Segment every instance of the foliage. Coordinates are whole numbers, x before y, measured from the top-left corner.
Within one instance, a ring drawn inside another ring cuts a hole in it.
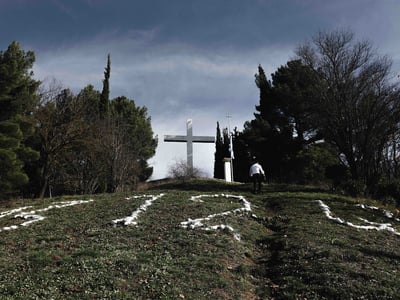
[[[0,114],[0,162],[2,167],[0,171],[0,196],[5,197],[13,191],[22,190],[26,196],[42,198],[46,195],[74,194],[81,193],[112,192],[135,188],[137,182],[146,180],[151,176],[152,170],[146,161],[154,155],[157,144],[152,131],[150,118],[145,107],[137,107],[133,101],[122,96],[109,102],[110,55],[108,58],[102,94],[91,85],[85,86],[77,96],[54,81],[47,85],[42,85],[31,79],[32,73],[27,73],[34,61],[34,53],[21,51],[18,44],[14,42],[5,53],[1,52],[0,69],[1,74],[0,87],[0,101],[3,108]],[[22,188],[29,181],[29,185]]]
[[[278,181],[292,181],[297,180],[297,174],[293,174],[293,165],[299,164],[295,161],[299,152],[309,144],[315,141],[319,138],[318,131],[312,126],[310,109],[312,102],[310,98],[312,95],[312,86],[316,81],[309,68],[303,65],[298,61],[289,61],[286,66],[282,66],[272,75],[273,81],[268,80],[262,67],[258,67],[258,74],[256,74],[256,84],[260,91],[260,100],[259,104],[256,108],[255,119],[245,124],[243,139],[250,149],[251,155],[257,157],[263,166],[268,170],[268,174],[271,179]]]
[[[336,167],[340,167],[340,163],[336,156],[334,151],[326,144],[323,143],[319,144],[313,144],[309,145],[299,152],[296,158],[296,164],[293,168],[299,183],[328,183],[330,178],[329,177],[329,171]]]
[[[321,139],[321,136],[318,130],[314,125],[315,113],[314,115],[316,96],[314,91],[320,80],[316,75],[311,68],[304,64],[299,60],[291,60],[285,65],[278,68],[276,72],[272,74],[273,90],[272,97],[276,98],[281,102],[280,107],[281,113],[286,116],[285,122],[288,122],[293,132],[294,142],[294,147],[301,148]]]
[[[152,175],[152,168],[147,165],[147,160],[155,154],[155,149],[157,145],[157,139],[153,137],[153,132],[151,126],[151,119],[147,115],[147,111],[146,107],[136,107],[134,101],[124,97],[117,97],[111,101],[111,110],[115,128],[114,136],[119,135],[121,140],[116,146],[113,157],[109,157],[112,159],[120,157],[119,162],[113,161],[112,166],[115,187],[134,184],[138,181],[145,181]],[[122,157],[115,152],[115,150],[121,149],[125,149],[126,157]],[[114,137],[112,141],[117,141]],[[133,183],[129,181],[133,179]]]
[[[391,63],[388,58],[377,55],[369,42],[359,42],[354,39],[354,35],[347,31],[337,31],[329,33],[321,32],[314,38],[313,45],[307,44],[300,47],[297,52],[303,63],[312,69],[318,75],[321,80],[314,90],[317,95],[315,125],[323,134],[325,140],[336,147],[345,165],[349,167],[353,180],[362,181],[367,185],[372,185],[377,181],[384,158],[384,151],[387,144],[398,131],[400,118],[400,108],[399,104],[400,92],[389,80]]]
[[[228,151],[227,150],[222,136],[219,124],[219,122],[217,122],[216,134],[216,138],[215,147],[216,147],[214,157],[214,174],[213,178],[221,179],[225,179],[224,172],[224,161],[223,159],[228,156],[226,156]]]
[[[198,178],[205,177],[205,173],[201,169],[194,167],[192,168],[188,166],[186,161],[184,160],[178,160],[173,164],[169,166],[168,173],[169,177],[174,179],[178,179],[184,181],[186,181],[193,178]]]
[[[103,88],[100,96],[99,105],[99,112],[100,118],[104,118],[108,116],[110,108],[110,96],[109,98],[110,90],[110,84],[109,79],[110,81],[111,67],[111,63],[110,54],[108,54],[107,59],[107,65],[104,72]]]
[[[240,138],[248,148],[251,155],[257,156],[268,172],[272,180],[280,182],[301,182],[306,183],[320,181],[332,182],[335,186],[350,192],[354,195],[360,193],[373,194],[382,178],[399,178],[398,147],[399,139],[400,107],[399,103],[400,91],[398,84],[391,83],[390,76],[391,61],[386,57],[378,55],[369,42],[356,41],[353,34],[347,31],[335,31],[330,33],[320,32],[314,39],[312,44],[305,44],[296,49],[297,58],[280,67],[271,75],[272,81],[268,80],[263,69],[260,65],[256,77],[256,84],[260,92],[260,101],[256,108],[255,119],[245,123],[243,134]],[[329,152],[322,153],[323,149],[312,145],[317,142],[329,144]],[[326,155],[325,163],[321,155]]]
[[[251,157],[246,140],[243,133],[239,132],[235,126],[233,133],[231,133],[232,139],[233,148],[234,156],[232,160],[233,170],[233,177],[235,182],[248,182],[249,178],[248,173],[250,165]],[[231,158],[230,147],[230,141],[227,127],[222,130],[222,134],[219,126],[219,122],[217,122],[216,145],[215,157],[214,164],[214,178],[221,179],[225,179],[224,158]]]
[[[224,158],[229,158],[231,157],[230,150],[230,142],[228,128],[223,129],[221,135],[221,130],[219,126],[219,122],[217,122],[216,141],[215,161],[214,168],[214,178],[223,179],[225,179]]]
[[[32,51],[24,51],[20,49],[20,45],[14,41],[8,47],[6,51],[0,51],[0,167],[0,199],[8,197],[11,194],[18,192],[29,180],[24,167],[28,164],[38,159],[38,153],[33,150],[26,142],[27,138],[32,134],[32,130],[31,114],[37,102],[36,93],[40,82],[33,80],[32,67],[36,57]]]
[[[396,178],[391,180],[385,179],[381,180],[376,186],[376,188],[373,192],[373,196],[380,200],[385,204],[393,205],[399,207],[400,207],[400,179]]]
[[[57,180],[62,182],[66,179],[62,171],[64,162],[64,158],[68,155],[69,151],[85,138],[87,133],[87,126],[82,117],[82,107],[70,90],[64,89],[57,94],[54,99],[47,99],[47,102],[43,102],[38,106],[34,115],[35,121],[37,125],[36,130],[36,134],[40,140],[41,165],[40,166],[41,171],[40,192],[39,197],[44,197],[47,189],[54,187],[58,184]]]
[[[102,119],[86,108],[88,104],[97,102],[99,93],[95,91],[90,86],[82,90],[78,97],[64,91],[61,95],[63,99],[63,106],[58,105],[60,96],[55,100],[47,102],[36,114],[39,123],[38,133],[41,137],[43,170],[43,184],[41,196],[45,193],[47,188],[51,188],[54,194],[94,193],[103,191],[112,192],[133,189],[138,181],[146,180],[152,173],[146,162],[154,153],[156,141],[153,137],[150,120],[147,116],[146,108],[136,107],[133,100],[122,97],[115,98],[110,104],[110,113],[107,117]]]
[[[99,91],[95,90],[93,85],[89,84],[80,91],[76,97],[77,97],[77,101],[82,105],[83,113],[82,111],[85,122],[94,123],[98,121],[100,114],[100,101],[101,95]]]
[[[233,161],[233,173],[234,181],[239,182],[247,182],[250,180],[249,173],[249,169],[251,165],[251,154],[244,134],[235,128],[232,136],[233,142],[234,154],[235,158]],[[269,176],[268,171],[265,175]]]

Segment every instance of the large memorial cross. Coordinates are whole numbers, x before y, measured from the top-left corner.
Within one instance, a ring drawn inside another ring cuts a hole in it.
[[[190,170],[193,170],[193,143],[215,143],[215,137],[211,136],[193,136],[192,120],[188,118],[187,123],[187,134],[186,136],[182,135],[164,135],[164,141],[167,142],[186,142],[187,146],[187,165]]]

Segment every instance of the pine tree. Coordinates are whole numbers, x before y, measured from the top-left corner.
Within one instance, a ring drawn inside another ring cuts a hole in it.
[[[12,193],[16,192],[30,180],[24,170],[25,163],[38,159],[38,154],[25,144],[26,138],[33,133],[33,129],[30,119],[31,115],[37,102],[36,92],[40,83],[32,79],[33,73],[31,69],[35,60],[34,52],[30,51],[26,52],[20,49],[19,43],[13,41],[5,52],[0,51],[0,198],[6,198]]]
[[[93,123],[98,120],[99,114],[100,114],[99,110],[101,94],[99,91],[95,90],[93,85],[89,84],[81,90],[79,94],[77,96],[77,101],[81,103],[83,110],[85,121],[90,122],[88,123]]]
[[[260,65],[258,68],[259,73],[255,75],[255,82],[260,91],[260,101],[256,108],[255,119],[245,124],[245,129],[246,139],[254,156],[256,156],[263,166],[268,168],[272,177],[279,180],[283,180],[287,173],[285,169],[288,163],[288,150],[291,149],[291,143],[293,139],[293,128],[287,115],[284,110],[284,102],[278,97],[276,97],[274,86],[268,81],[263,69]]]
[[[110,133],[110,143],[108,143],[108,157],[104,160],[109,163],[111,172],[111,179],[108,183],[109,187],[109,191],[117,191],[122,189],[127,186],[135,185],[137,182],[147,180],[152,174],[153,168],[148,165],[147,160],[154,156],[157,143],[157,139],[153,137],[153,133],[151,125],[151,119],[147,114],[147,108],[136,106],[134,100],[121,96],[111,100],[111,115],[113,124]]]
[[[235,158],[233,165],[233,177],[236,182],[248,182],[250,178],[249,177],[249,170],[251,161],[251,157],[248,145],[243,134],[236,129],[238,128],[235,127],[232,138]]]
[[[107,59],[107,65],[104,72],[103,88],[101,93],[99,107],[100,118],[104,118],[109,114],[110,102],[110,87],[109,82],[111,70],[111,67],[110,54],[108,54]]]

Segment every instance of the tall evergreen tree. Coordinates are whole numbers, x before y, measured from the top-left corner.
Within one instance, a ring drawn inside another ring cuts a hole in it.
[[[233,145],[235,158],[233,164],[233,176],[235,181],[240,182],[245,182],[249,181],[249,169],[251,161],[251,157],[250,150],[244,135],[235,128],[233,132]]]
[[[320,80],[317,75],[310,67],[305,65],[299,60],[291,60],[285,65],[278,68],[276,72],[272,74],[273,90],[273,97],[279,101],[282,112],[286,117],[286,121],[294,132],[295,139],[298,143],[300,148],[321,138],[320,133],[314,123],[315,107],[317,102],[315,92],[316,87],[320,85]]]
[[[314,164],[316,155],[312,157],[314,161],[304,159],[312,149],[315,153],[318,148],[307,149],[310,144],[321,138],[317,129],[313,124],[313,119],[314,89],[318,82],[318,78],[313,71],[299,60],[294,60],[281,67],[271,75],[272,83],[268,80],[261,66],[259,66],[255,79],[256,84],[260,91],[260,103],[256,107],[255,119],[250,122],[246,122],[244,133],[238,136],[235,140],[248,144],[252,156],[256,156],[263,166],[269,179],[276,181],[291,182],[303,182],[309,179],[316,179],[305,175],[305,169],[310,170],[309,164]],[[323,172],[319,178],[325,179]],[[326,165],[320,164],[321,168]]]
[[[101,93],[99,105],[99,109],[100,117],[104,118],[108,115],[110,106],[110,86],[109,82],[111,71],[111,67],[110,54],[108,54],[107,59],[107,65],[104,72],[103,88]]]
[[[112,137],[112,143],[109,143],[109,152],[108,162],[110,163],[111,177],[111,187],[110,191],[120,190],[127,186],[146,180],[151,176],[153,171],[152,167],[148,166],[147,160],[154,156],[157,143],[157,139],[153,137],[153,133],[151,125],[151,119],[147,114],[147,107],[137,107],[134,101],[123,96],[119,96],[111,101],[111,113],[113,124]]]
[[[216,145],[215,157],[214,168],[214,178],[224,179],[225,178],[224,163],[224,158],[229,158],[230,156],[230,152],[229,150],[230,146],[230,142],[229,137],[228,128],[224,128],[221,133],[220,127],[219,126],[219,122],[217,122]]]
[[[99,108],[100,104],[101,94],[99,91],[95,90],[93,85],[89,84],[81,90],[79,94],[77,96],[77,101],[80,102],[83,109],[84,118],[86,122],[92,123],[96,122],[98,120],[100,113]]]
[[[214,178],[220,179],[224,179],[224,164],[223,160],[224,158],[223,145],[223,141],[219,124],[219,122],[217,122],[216,137],[216,142],[215,146],[216,148],[214,156],[215,157],[214,166]]]
[[[26,138],[33,133],[33,127],[30,121],[31,116],[37,101],[37,97],[36,93],[40,83],[32,78],[33,74],[31,70],[36,57],[32,51],[23,51],[18,43],[13,41],[5,52],[0,51],[0,198],[5,198],[11,193],[18,191],[29,179],[24,170],[24,166],[28,163],[38,158],[38,153],[25,144]]]
[[[287,119],[282,110],[281,104],[274,96],[271,82],[268,80],[263,69],[260,64],[258,68],[258,74],[255,75],[255,82],[260,92],[260,101],[256,108],[255,119],[250,122],[246,122],[244,132],[253,156],[256,156],[263,166],[268,168],[272,177],[281,181],[285,173],[283,169],[286,158],[287,143],[292,137],[292,133]]]

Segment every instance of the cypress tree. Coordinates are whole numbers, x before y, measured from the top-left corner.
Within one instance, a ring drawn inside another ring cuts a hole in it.
[[[224,128],[222,131],[222,135],[219,125],[219,122],[217,122],[216,145],[215,157],[214,168],[214,178],[223,179],[225,178],[224,169],[224,158],[226,158],[230,157],[229,145],[230,145],[229,137],[228,128]]]
[[[110,98],[109,100],[110,94],[110,89],[109,82],[111,70],[110,54],[108,54],[107,59],[107,65],[104,72],[103,88],[101,93],[99,105],[99,109],[100,117],[103,118],[107,116],[109,112],[110,102]]]
[[[223,160],[224,156],[223,147],[223,141],[219,124],[219,122],[217,122],[216,137],[216,149],[215,153],[214,170],[214,178],[221,179],[225,178],[224,177],[224,171]]]

